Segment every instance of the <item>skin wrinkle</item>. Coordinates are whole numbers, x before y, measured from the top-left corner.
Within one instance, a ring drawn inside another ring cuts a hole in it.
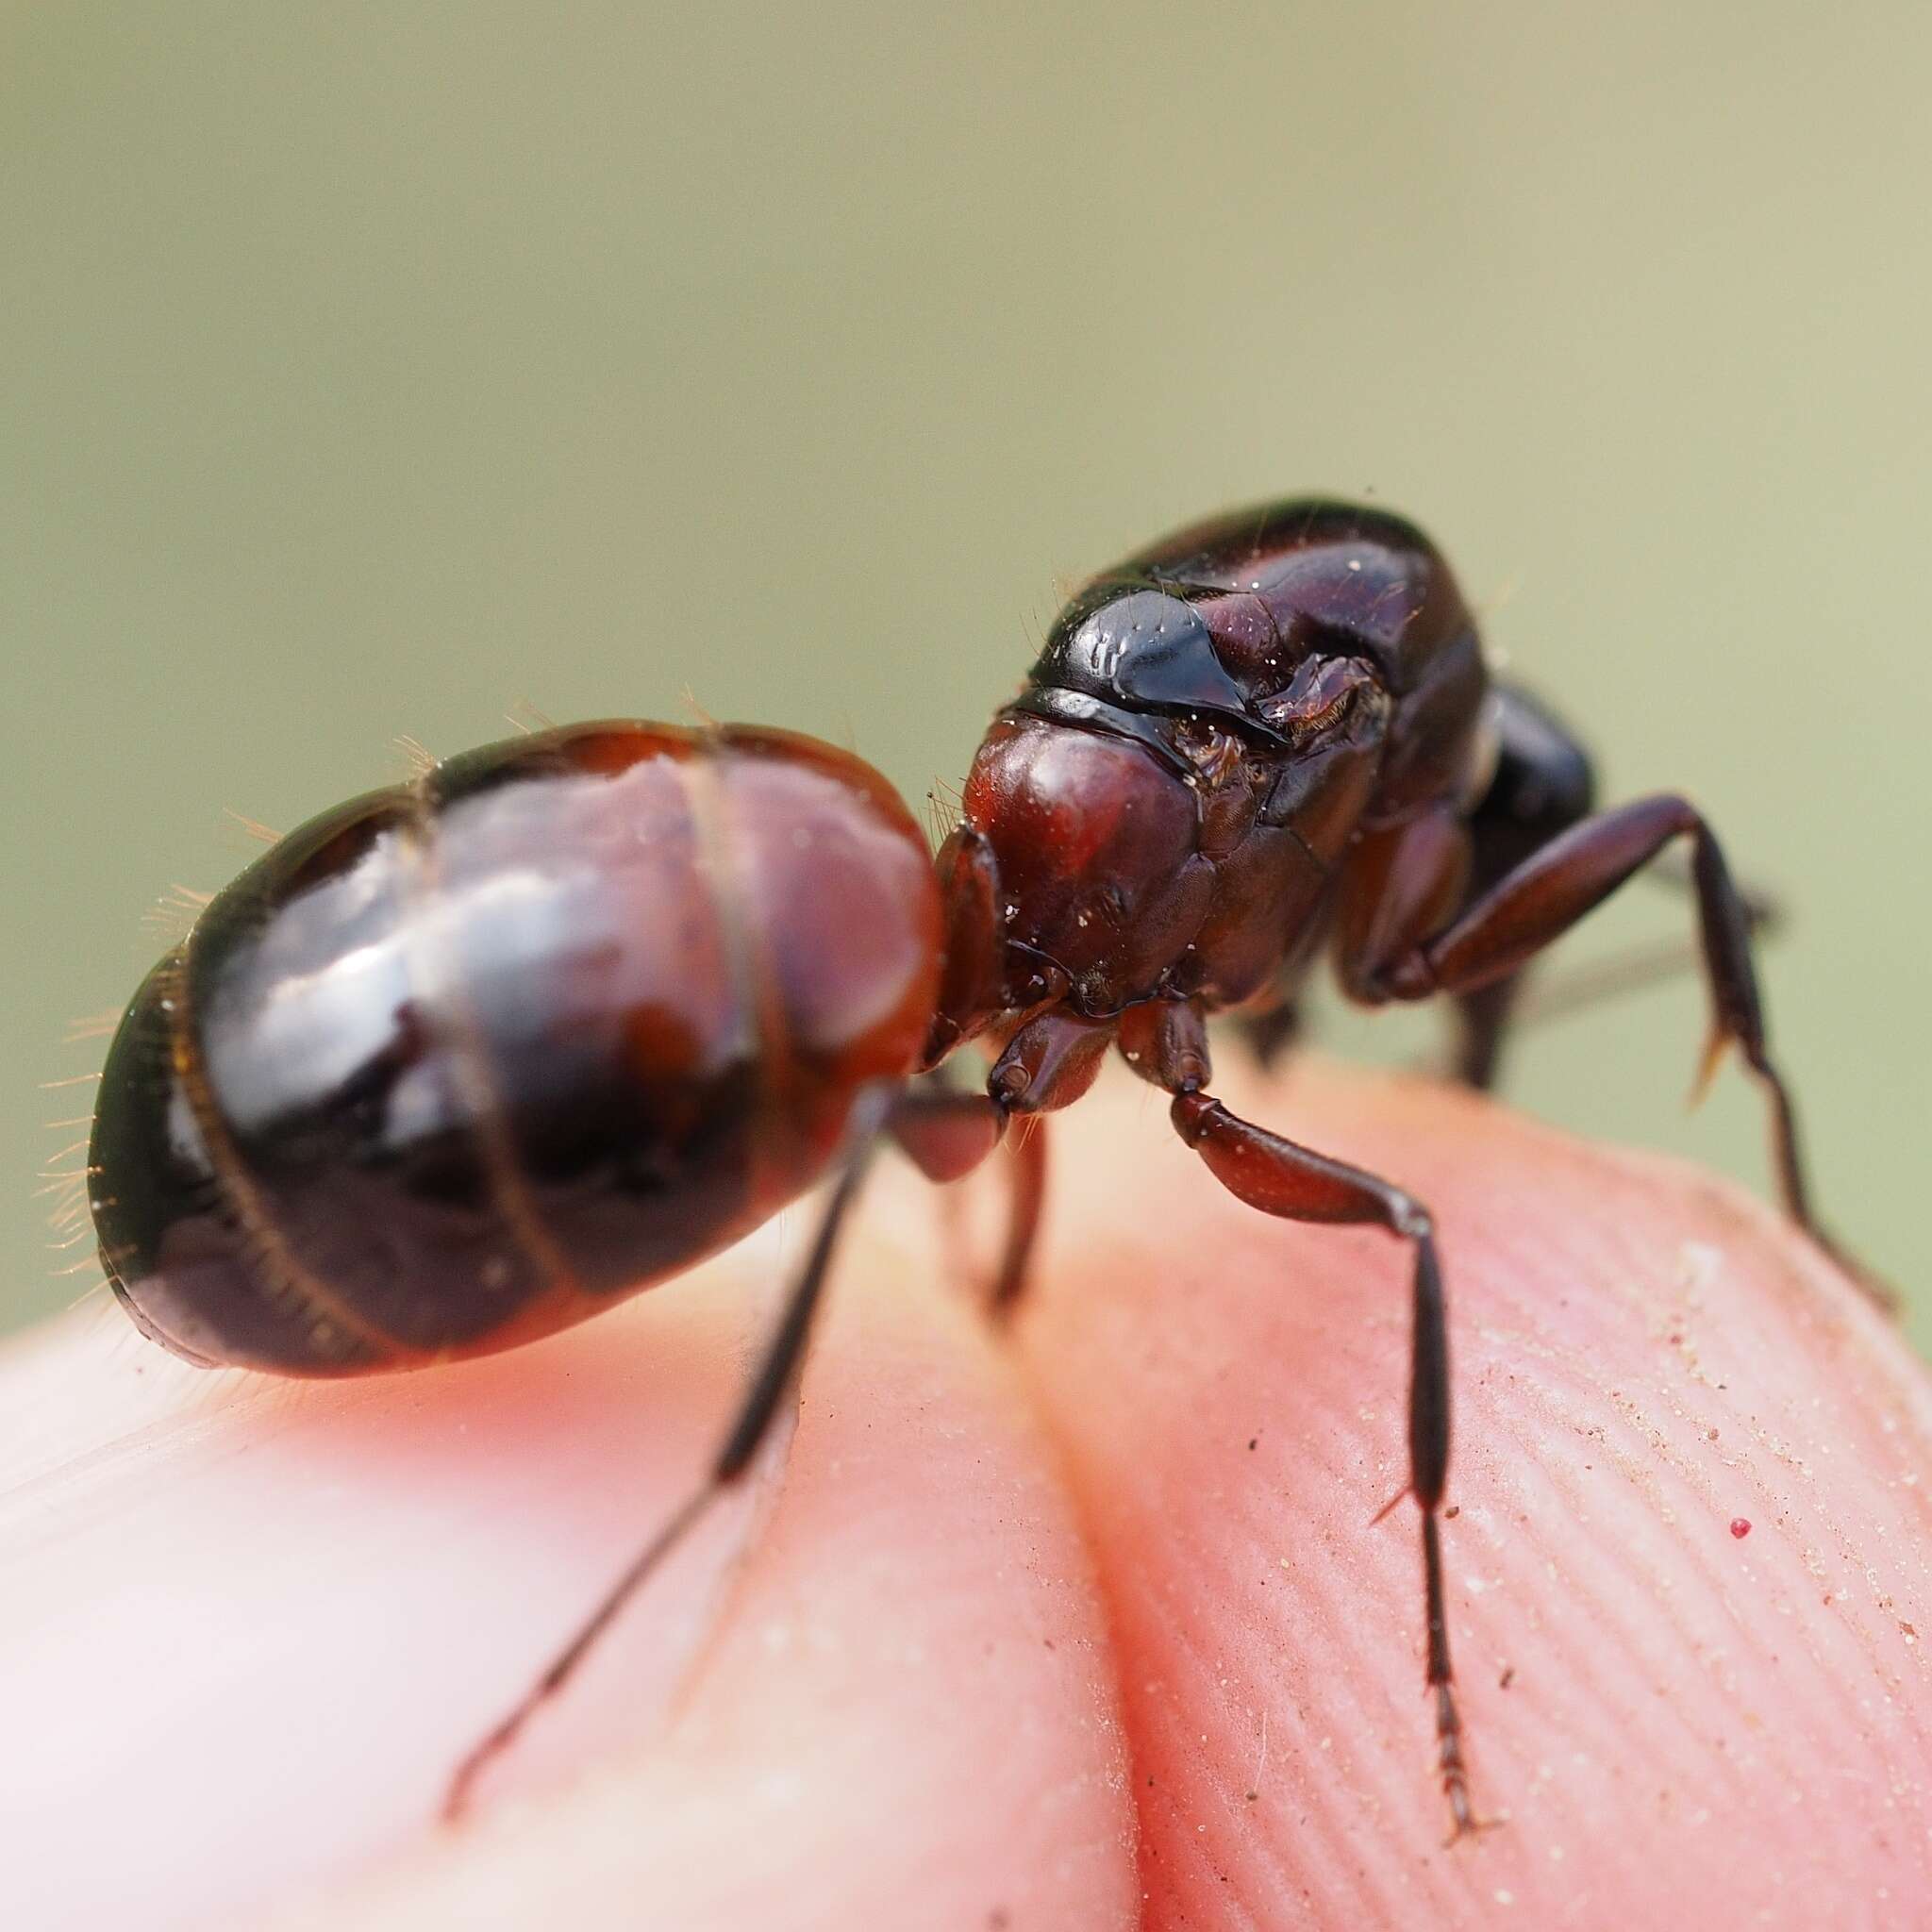
[[[873,1484],[893,1480],[890,1466],[868,1467],[867,1388],[884,1384],[915,1411],[948,1410],[952,1375],[938,1374],[911,1331],[899,1335],[874,1330],[861,1388],[834,1340],[812,1357],[802,1395],[802,1443],[767,1531],[752,1547],[692,1675],[664,1746],[670,1760],[727,1753],[747,1716],[740,1692],[720,1689],[746,1675],[746,1657],[773,1624],[772,1591],[779,1591],[784,1618],[808,1636],[824,1619],[824,1601],[798,1595],[798,1584],[782,1580],[803,1569],[863,1589],[874,1574],[882,1598],[896,1595],[895,1562],[879,1569],[881,1540],[903,1503],[870,1504]],[[1095,1779],[1122,1811],[1113,1832],[1059,1849],[1071,1875],[1058,1889],[1061,1914],[1073,1899],[1107,1900],[1112,1886],[1088,1867],[1119,1859],[1119,1834],[1131,1828],[1119,1757],[1119,1723],[1103,1708],[1085,1719],[1092,1755],[1076,1774],[1054,1786],[980,1787],[1002,1812],[975,1818],[975,1833],[991,1843],[1038,1841],[1058,1818],[1092,1814]],[[1085,1656],[1100,1686],[1110,1659],[1091,1634],[1066,1643],[1066,1622],[1086,1620],[1075,1587],[1087,1558],[1067,1574],[1064,1554],[1052,1558],[1058,1580],[1039,1576],[1049,1551],[1037,1519],[1004,1566],[1021,1591],[1047,1585],[1054,1608],[1041,1622],[1057,1639],[1051,1657],[1065,1662]],[[1060,1485],[1044,1472],[1020,1475],[988,1517],[988,1536],[1006,1536],[1039,1510],[1050,1519],[1065,1514]],[[960,1575],[954,1587],[929,1575],[923,1589],[938,1602],[973,1602],[979,1537],[957,1525]],[[872,1659],[877,1697],[891,1705],[894,1681],[924,1682],[932,1664],[881,1652]],[[976,1468],[985,1462],[985,1423],[943,1427],[933,1439],[946,1456]],[[838,1424],[849,1446],[830,1472],[812,1452],[811,1435]],[[968,1327],[972,1354],[988,1347],[970,1307],[941,1307],[946,1325]],[[1030,1629],[1002,1641],[1030,1659],[1041,1646]],[[1048,1915],[1039,1922],[1125,1925],[1126,1921]],[[1007,1749],[1025,1763],[1024,1731],[1008,1731]],[[705,1924],[741,1924],[724,1907]],[[821,1492],[828,1493],[838,1521],[827,1525]],[[918,1811],[918,1795],[908,1788],[899,1801]],[[1050,1756],[1057,1730],[1037,1733]],[[1014,1910],[1014,1925],[1035,1922]]]
[[[1695,1656],[1699,1649],[1674,1591],[1657,1594],[1617,1552],[1600,1551],[1596,1538],[1579,1535],[1564,1551],[1560,1568],[1549,1579],[1550,1607],[1541,1630],[1560,1643],[1566,1634],[1582,1628],[1591,1632],[1591,1642],[1568,1651],[1544,1652],[1544,1666],[1532,1668],[1524,1642],[1514,1646],[1512,1690],[1534,1699],[1542,1689],[1560,1686],[1564,1696],[1560,1724],[1552,1712],[1551,1730],[1560,1732],[1565,1756],[1579,1762],[1613,1763],[1626,1686],[1654,1686],[1657,1657]],[[1590,1498],[1580,1484],[1581,1462],[1565,1465],[1565,1480],[1552,1476],[1548,1487],[1557,1516],[1588,1524]],[[1708,1742],[1691,1716],[1667,1702],[1665,1710],[1687,1757],[1702,1756]],[[1548,1440],[1512,1429],[1507,1438],[1530,1466],[1549,1474]]]
[[[731,1652],[757,1641],[753,1624],[771,1610],[749,1607],[778,1574],[806,1566],[863,1583],[878,1545],[874,1512],[866,1507],[867,1472],[862,1468],[863,1431],[858,1459],[848,1453],[836,1471],[840,1528],[829,1538],[823,1524],[812,1527],[808,1549],[798,1546],[805,1532],[793,1512],[775,1511],[767,1538],[755,1547],[734,1591],[735,1615],[716,1631],[706,1659],[707,1674],[728,1679],[733,1670]],[[1078,1569],[1067,1574],[1064,1556],[1053,1559],[1058,1580],[1040,1577],[1039,1566],[1047,1553],[1041,1540],[1041,1523],[1064,1509],[1058,1487],[1043,1472],[1017,1472],[986,1523],[989,1532],[1010,1528],[1015,1519],[1029,1525],[1010,1559],[1017,1586],[1031,1592],[1046,1588],[1043,1609],[1078,1584],[1089,1587]],[[865,1378],[868,1385],[885,1378],[919,1411],[937,1407],[947,1391],[912,1334],[902,1325],[886,1333],[887,1353],[874,1345]],[[864,1413],[849,1369],[822,1356],[809,1368],[803,1401],[808,1424]],[[1036,1829],[1040,1815],[1084,1803],[1091,1771],[1060,1789],[1060,1804],[1041,1804],[1040,1790],[1008,1790],[1008,1824],[991,1834],[991,1841]],[[944,1455],[982,1462],[979,1433],[953,1430],[942,1439]],[[975,1540],[970,1524],[959,1525],[959,1562],[971,1567]],[[800,1473],[813,1489],[822,1489],[829,1474],[822,1466]],[[969,1308],[945,1308],[948,1324],[974,1321]],[[700,1736],[705,1718],[694,1708],[703,1686],[694,1686],[688,1703]],[[925,1664],[905,1657],[895,1666],[923,1677]],[[1113,1736],[1097,1740],[1109,1757],[1119,1751]],[[941,1602],[965,1591],[947,1591],[941,1581],[934,1592]],[[798,1597],[799,1613],[812,1616],[810,1599]],[[1066,1620],[1062,1611],[1044,1620],[1056,1629]],[[1103,1782],[1122,1784],[1118,1771]],[[1058,1645],[1055,1656],[1078,1654]]]
[[[1407,1594],[1391,1598],[1377,1618],[1364,1622],[1358,1612],[1361,1574],[1348,1524],[1325,1533],[1322,1548],[1283,1574],[1294,1590],[1292,1614],[1274,1618],[1274,1641],[1257,1635],[1254,1647],[1257,1669],[1272,1674],[1274,1657],[1291,1649],[1311,1678],[1335,1682],[1337,1701],[1320,1722],[1300,1726],[1305,1750],[1294,1786],[1301,1823],[1341,1837],[1357,1817],[1377,1829],[1376,1821],[1401,1813],[1400,1790],[1426,1769],[1426,1759],[1401,1751],[1363,1751],[1364,1740],[1404,1740],[1422,1708],[1423,1644],[1420,1620],[1404,1631]],[[1356,1868],[1346,1907],[1352,1924],[1391,1924],[1408,1887],[1406,1859]],[[1345,1674],[1347,1656],[1357,1645],[1386,1645],[1412,1668],[1413,1678],[1372,1687]],[[1336,1491],[1368,1494],[1359,1467],[1349,1467],[1342,1438],[1336,1437],[1330,1456],[1311,1455],[1307,1444],[1297,1448],[1297,1461]],[[1284,1892],[1293,1871],[1291,1840],[1282,1840],[1272,1861]],[[1373,1538],[1398,1532],[1395,1523],[1376,1526],[1365,1507],[1353,1526],[1354,1536]],[[1257,1490],[1243,1518],[1257,1522],[1263,1501]],[[1258,1829],[1248,1839],[1257,1855],[1270,1844]],[[1452,1595],[1452,1636],[1465,1643],[1470,1634],[1457,1627]],[[1413,1708],[1402,1691],[1412,1681]]]
[[[1219,1679],[1203,1645],[1193,1639],[1184,1621],[1170,1616],[1154,1619],[1151,1625],[1136,1617],[1125,1646],[1138,1656],[1142,1650],[1158,1660],[1165,1644],[1179,1654],[1169,1659],[1162,1680],[1174,1674],[1176,1664],[1186,1666],[1205,1689],[1214,1689]],[[1185,1520],[1186,1497],[1176,1496],[1156,1509],[1165,1538],[1173,1538],[1174,1547],[1167,1552],[1177,1576],[1197,1577],[1212,1565],[1213,1557],[1182,1529],[1168,1526]],[[1361,1915],[1357,1923],[1379,1923],[1391,1900],[1374,1889],[1353,1895],[1350,1908]],[[1221,1875],[1215,1860],[1208,1854],[1198,1829],[1174,1840],[1198,1856],[1199,1870],[1218,1882]],[[1333,1788],[1318,1783],[1312,1792],[1318,1802],[1326,1796],[1339,1804],[1350,1795],[1338,1784]],[[1178,1735],[1189,1735],[1199,1705],[1191,1704],[1189,1716],[1174,1716],[1171,1726]],[[1322,1615],[1320,1595],[1316,1595],[1317,1614],[1302,1620],[1319,1631],[1335,1627],[1334,1619]],[[1174,1699],[1163,1695],[1156,1707],[1161,1718],[1174,1709]],[[1324,1565],[1308,1566],[1306,1576],[1324,1576]],[[1267,1856],[1267,1840],[1257,1837],[1248,1840]],[[1193,1503],[1220,1505],[1224,1499],[1195,1496]],[[1257,1530],[1254,1540],[1257,1544],[1274,1541]],[[1126,1688],[1130,1709],[1136,1705],[1131,1680]],[[1198,1521],[1208,1523],[1215,1512],[1212,1508],[1200,1514]],[[1309,1586],[1305,1579],[1303,1604],[1307,1606]],[[1269,1860],[1285,1876],[1287,1867]],[[1301,1794],[1306,1805],[1309,1794],[1305,1785]],[[1131,1615],[1116,1606],[1116,1616]],[[1174,1326],[1185,1329],[1185,1322],[1177,1318]]]

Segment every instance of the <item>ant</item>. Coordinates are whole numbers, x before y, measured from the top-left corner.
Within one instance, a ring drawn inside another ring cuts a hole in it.
[[[1814,1238],[1790,1095],[1768,1054],[1747,910],[1710,827],[1686,798],[1666,792],[1597,812],[1586,754],[1536,703],[1489,675],[1472,617],[1446,565],[1418,528],[1384,511],[1311,499],[1229,513],[1169,537],[1097,577],[1058,617],[1020,697],[998,713],[971,767],[958,823],[935,858],[897,792],[856,756],[773,729],[609,722],[557,727],[460,756],[323,814],[277,843],[212,901],[134,996],[107,1057],[89,1158],[90,1199],[107,1275],[142,1332],[191,1361],[318,1377],[416,1367],[515,1346],[587,1317],[732,1242],[831,1174],[814,1240],[703,1483],[639,1555],[543,1674],[454,1774],[444,1810],[458,1816],[479,1774],[560,1686],[634,1591],[750,1463],[799,1371],[841,1228],[880,1141],[891,1139],[935,1182],[961,1177],[1025,1122],[1084,1095],[1110,1046],[1170,1097],[1173,1127],[1226,1189],[1272,1216],[1380,1226],[1408,1249],[1414,1307],[1407,1485],[1421,1521],[1428,1688],[1453,1838],[1475,1830],[1451,1668],[1439,1524],[1450,1449],[1451,1391],[1443,1278],[1429,1209],[1399,1185],[1239,1119],[1212,1094],[1208,1017],[1244,1013],[1265,1050],[1286,1039],[1302,982],[1325,941],[1346,995],[1370,1006],[1449,996],[1461,1017],[1460,1077],[1489,1084],[1524,965],[1674,841],[1687,839],[1713,1019],[1704,1073],[1733,1044],[1766,1090],[1783,1207]],[[1038,1127],[1011,1135],[1009,1228],[990,1303],[1004,1317],[1021,1298],[1043,1193],[1046,1140]],[[992,1064],[974,1091],[920,1077],[979,1038]]]

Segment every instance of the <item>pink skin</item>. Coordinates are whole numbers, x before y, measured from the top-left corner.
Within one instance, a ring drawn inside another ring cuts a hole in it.
[[[1419,1562],[1412,1509],[1367,1520],[1402,1479],[1407,1304],[1404,1254],[1388,1237],[1274,1224],[1226,1197],[1168,1130],[1160,1096],[1112,1078],[1058,1126],[1047,1257],[1015,1351],[992,1342],[958,1293],[948,1219],[898,1163],[887,1165],[842,1265],[793,1438],[632,1610],[488,1784],[461,1834],[434,1824],[441,1779],[665,1508],[715,1439],[748,1329],[804,1236],[803,1215],[625,1311],[508,1357],[340,1387],[197,1374],[151,1349],[104,1307],[25,1340],[0,1360],[0,1706],[10,1748],[0,1780],[0,1924],[54,1927],[221,1924],[986,1928],[1905,1924],[1932,1888],[1932,1405],[1918,1365],[1824,1261],[1737,1191],[1653,1158],[1594,1151],[1461,1095],[1302,1066],[1274,1086],[1230,1074],[1234,1108],[1400,1179],[1437,1210],[1452,1301],[1459,1429],[1444,1545],[1475,1800],[1504,1826],[1445,1851],[1421,1668]]]

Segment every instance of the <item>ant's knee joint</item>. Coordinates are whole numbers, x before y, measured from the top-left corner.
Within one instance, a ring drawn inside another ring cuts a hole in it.
[[[1404,1238],[1418,1241],[1431,1241],[1434,1233],[1433,1220],[1427,1209],[1408,1196],[1398,1196],[1392,1206],[1393,1230]]]

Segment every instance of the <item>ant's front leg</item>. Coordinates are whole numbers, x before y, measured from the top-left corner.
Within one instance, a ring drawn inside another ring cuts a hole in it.
[[[1450,1447],[1451,1406],[1445,1305],[1431,1218],[1423,1205],[1398,1187],[1365,1171],[1334,1160],[1240,1119],[1204,1090],[1210,1076],[1205,1023],[1192,1005],[1151,1003],[1123,1015],[1120,1043],[1137,1072],[1173,1093],[1172,1119],[1176,1131],[1231,1193],[1264,1212],[1298,1222],[1377,1225],[1409,1243],[1412,1254],[1412,1343],[1408,1418],[1409,1479],[1406,1490],[1422,1512],[1427,1646],[1426,1683],[1435,1697],[1439,1766],[1453,1822],[1452,1840],[1485,1827],[1472,1808],[1453,1682],[1439,1523]]]
[[[1008,1134],[1009,1121],[1019,1118],[1011,1139],[1009,1228],[1002,1259],[988,1299],[989,1311],[998,1320],[1010,1319],[1024,1290],[1042,1209],[1047,1170],[1045,1124],[1037,1116],[1068,1106],[1090,1089],[1116,1032],[1114,1019],[1092,1019],[1055,1007],[1020,1024],[993,1062],[982,1092],[957,1091],[933,1081],[910,1090],[901,1099],[888,1129],[928,1178],[941,1183],[958,1178],[979,1164]]]
[[[987,1295],[987,1307],[997,1317],[1008,1316],[1024,1292],[1042,1211],[1047,1172],[1047,1139],[1044,1123],[1027,1118],[1009,1136],[1010,1106],[991,1091],[952,1089],[931,1080],[908,1090],[895,1108],[887,1131],[929,1181],[947,1184],[975,1170],[1004,1142],[1008,1150],[1008,1222],[999,1264]]]

